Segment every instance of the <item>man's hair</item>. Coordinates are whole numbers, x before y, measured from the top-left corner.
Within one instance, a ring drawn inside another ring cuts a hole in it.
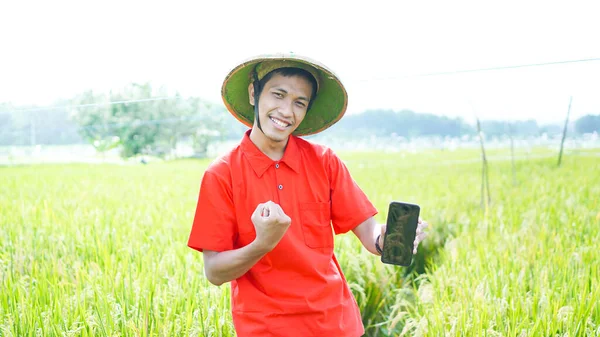
[[[307,112],[312,105],[312,104],[316,97],[318,87],[317,82],[313,75],[309,72],[305,70],[300,68],[288,67],[282,67],[274,70],[265,75],[262,79],[258,81],[258,91],[256,94],[259,98],[266,83],[276,74],[287,77],[297,76],[306,79],[310,83],[312,87],[312,91],[309,102],[307,108]]]

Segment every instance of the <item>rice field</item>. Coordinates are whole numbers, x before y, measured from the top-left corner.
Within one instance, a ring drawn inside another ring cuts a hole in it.
[[[376,218],[384,223],[389,200],[401,200],[421,204],[423,218],[430,222],[429,236],[422,244],[411,269],[385,265],[364,250],[356,238],[349,234],[336,237],[336,253],[360,307],[368,336],[600,336],[600,151],[565,152],[562,167],[556,168],[556,157],[520,154],[513,174],[509,150],[490,152],[490,204],[481,204],[481,164],[476,150],[387,153],[340,153],[356,180],[380,211]],[[211,286],[203,276],[202,255],[186,247],[202,173],[209,160],[183,160],[145,165],[83,164],[0,167],[0,336],[234,336],[230,310],[229,286]]]

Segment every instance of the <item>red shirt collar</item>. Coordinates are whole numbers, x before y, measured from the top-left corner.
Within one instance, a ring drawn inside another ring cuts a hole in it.
[[[249,137],[251,130],[248,130],[244,135],[240,145],[242,152],[249,162],[253,170],[254,170],[258,177],[261,177],[268,168],[278,162],[271,159],[266,155],[251,141]],[[290,135],[288,141],[283,157],[279,162],[283,162],[294,171],[297,173],[300,172],[300,157],[299,148],[296,141],[296,136]]]

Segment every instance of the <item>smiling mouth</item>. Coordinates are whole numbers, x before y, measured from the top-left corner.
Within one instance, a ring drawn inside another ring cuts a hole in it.
[[[288,123],[272,117],[269,117],[272,122],[276,125],[280,127],[282,129],[284,129],[292,125]]]

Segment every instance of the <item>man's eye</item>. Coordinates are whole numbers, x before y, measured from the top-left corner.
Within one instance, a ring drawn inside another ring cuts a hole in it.
[[[274,96],[278,98],[282,98],[283,96],[283,94],[276,92],[272,93],[274,94]]]
[[[304,108],[306,105],[302,102],[296,102],[296,104],[300,107]]]

